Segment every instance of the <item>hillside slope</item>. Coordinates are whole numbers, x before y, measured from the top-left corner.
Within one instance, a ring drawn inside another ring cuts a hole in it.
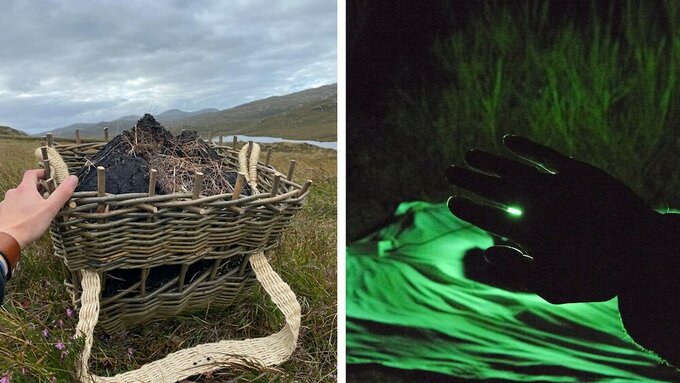
[[[205,109],[195,112],[187,112],[174,109],[155,115],[156,119],[167,128],[176,132],[184,129],[197,131],[206,135],[212,131],[214,136],[237,134],[255,136],[270,136],[291,139],[329,141],[337,141],[337,83],[282,96],[275,96],[251,102],[225,110]],[[93,124],[79,123],[49,131],[58,137],[73,137],[75,129],[80,129],[81,137],[102,137],[104,127],[108,127],[111,135],[130,128],[139,117],[125,116],[113,121]]]
[[[14,136],[18,137],[23,136],[27,136],[27,134],[22,131],[6,126],[1,126],[0,124],[0,136]]]

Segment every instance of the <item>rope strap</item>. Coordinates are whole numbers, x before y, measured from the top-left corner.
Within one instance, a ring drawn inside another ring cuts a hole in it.
[[[101,377],[89,373],[88,363],[94,338],[93,333],[98,320],[100,284],[98,273],[83,269],[81,306],[76,335],[85,337],[85,344],[78,371],[79,382],[110,382],[123,383],[152,382],[173,383],[189,377],[233,365],[242,365],[245,360],[252,363],[266,366],[277,365],[287,360],[295,349],[300,328],[301,308],[294,294],[290,288],[271,267],[262,252],[250,257],[250,262],[257,279],[276,305],[284,314],[286,323],[279,332],[262,338],[239,340],[225,340],[214,343],[208,343],[181,350],[168,355],[164,358],[147,364],[136,370],[127,372],[111,377]]]
[[[249,157],[248,154],[248,150],[249,144],[244,145],[239,152],[239,171],[245,174],[247,180],[250,186],[254,193],[258,193],[257,184],[257,167],[260,151],[260,147],[258,143],[253,143],[251,152]]]
[[[53,147],[46,147],[50,164],[50,173],[55,180],[58,185],[65,180],[69,175],[68,167],[67,166],[56,149]],[[34,155],[38,162],[42,164],[43,157],[42,156],[41,147],[34,150]]]

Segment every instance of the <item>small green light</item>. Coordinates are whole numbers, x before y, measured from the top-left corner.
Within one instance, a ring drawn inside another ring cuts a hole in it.
[[[521,216],[523,212],[522,211],[521,209],[514,207],[507,207],[506,210],[509,214],[516,216]]]

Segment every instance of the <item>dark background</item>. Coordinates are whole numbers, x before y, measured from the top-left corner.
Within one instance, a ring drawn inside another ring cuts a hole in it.
[[[665,174],[674,170],[679,142],[676,129],[678,114],[672,106],[661,124],[663,133],[633,142],[634,127],[608,133],[615,138],[601,142],[586,134],[572,137],[575,142],[552,133],[547,125],[543,135],[527,129],[521,117],[522,110],[511,105],[502,110],[497,134],[490,135],[471,124],[461,124],[439,109],[443,98],[456,91],[457,75],[432,53],[434,43],[462,30],[474,39],[476,23],[484,23],[495,10],[509,10],[520,15],[526,2],[539,6],[546,2],[438,1],[383,1],[347,0],[347,232],[349,240],[355,240],[386,223],[398,202],[417,199],[443,203],[455,190],[444,181],[444,171],[450,163],[461,162],[463,151],[475,147],[501,153],[500,138],[506,132],[519,133],[602,167],[627,183],[653,205],[662,206],[678,202],[675,180],[669,180]],[[600,22],[614,41],[623,40],[629,30],[623,17],[626,1],[548,1],[548,27],[537,28],[536,35],[546,34],[544,44],[552,44],[548,31],[569,25],[576,31],[588,31]],[[649,1],[636,10],[655,24],[650,35],[628,43],[631,52],[636,41],[648,41],[651,48],[661,39],[675,40],[680,32],[673,16],[668,16],[668,1]],[[628,106],[641,103],[630,97],[630,101],[616,103],[607,111],[613,127]],[[648,164],[635,167],[632,158],[638,156]],[[503,75],[512,75],[512,69],[506,64]],[[676,105],[676,92],[673,88],[671,104]],[[621,157],[631,162],[621,164]],[[416,122],[409,127],[404,125],[410,121]],[[517,110],[518,116],[506,112]],[[537,72],[536,81],[543,81]]]
[[[390,125],[385,121],[389,113],[387,101],[399,85],[416,86],[421,83],[436,87],[440,76],[428,56],[433,39],[446,33],[451,29],[456,16],[446,11],[447,5],[437,1],[405,1],[393,2],[348,0],[347,5],[347,202],[347,231],[349,239],[354,239],[369,232],[386,221],[398,202],[421,197],[417,190],[400,190],[397,182],[387,184],[381,183],[380,179],[408,177],[412,182],[419,183],[418,177],[400,171],[398,164],[407,161],[418,160],[399,150],[401,145],[408,145],[408,137],[399,137],[390,131]],[[472,2],[460,2],[461,7],[474,6]],[[424,172],[443,172],[435,167]],[[426,133],[427,127],[413,127]]]

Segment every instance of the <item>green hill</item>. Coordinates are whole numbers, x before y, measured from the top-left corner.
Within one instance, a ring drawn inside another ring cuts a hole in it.
[[[337,136],[336,132],[337,126],[337,99],[329,98],[316,102],[307,103],[288,111],[264,120],[258,123],[253,127],[242,132],[249,136],[262,135],[276,137],[286,137],[304,139],[314,139],[322,141],[333,141],[337,140]]]
[[[6,126],[1,126],[0,124],[0,136],[7,136],[18,137],[27,136],[27,134],[22,131],[14,129],[10,127]]]
[[[208,113],[188,119],[170,123],[165,126],[176,130],[183,129],[193,130],[206,134],[211,130],[215,136],[218,132],[224,135],[232,135],[237,134],[253,136],[270,136],[302,140],[337,141],[337,86],[334,84],[282,96],[275,96],[245,104],[232,108],[213,113]]]
[[[255,101],[224,110],[208,109],[190,113],[177,110],[171,110],[157,115],[157,120],[167,128],[176,132],[184,129],[197,131],[205,136],[212,130],[214,137],[219,134],[228,135],[270,136],[301,140],[337,141],[337,83],[316,88],[281,96],[275,96]],[[94,124],[79,123],[51,131],[55,136],[72,138],[76,128],[80,130],[81,137],[103,137],[103,128],[108,126],[111,135],[132,127],[138,117],[126,116],[110,122],[101,122]]]

